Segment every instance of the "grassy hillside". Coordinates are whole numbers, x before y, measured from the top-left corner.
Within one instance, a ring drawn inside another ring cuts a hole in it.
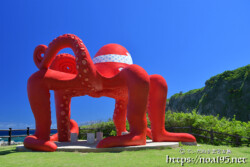
[[[199,114],[209,115],[213,115],[215,116],[219,114],[219,117],[233,118],[235,114],[237,120],[246,121],[250,121],[250,64],[232,71],[226,71],[213,77],[206,81],[204,88],[192,90],[186,93],[179,93],[174,95],[168,100],[166,110],[170,110],[176,112],[190,112],[195,109]]]

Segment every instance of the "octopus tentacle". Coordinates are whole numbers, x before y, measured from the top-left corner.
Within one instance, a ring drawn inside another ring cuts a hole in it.
[[[40,69],[47,69],[51,64],[53,60],[57,54],[61,49],[67,48],[71,48],[76,56],[75,61],[76,59],[76,68],[78,73],[77,74],[75,78],[76,80],[80,80],[81,84],[83,85],[87,85],[88,88],[94,90],[95,92],[96,88],[98,90],[102,89],[102,86],[100,80],[100,75],[98,74],[95,66],[85,45],[83,43],[81,39],[76,36],[72,34],[66,34],[58,37],[53,40],[49,45],[45,52],[44,57],[40,65]]]
[[[35,65],[39,68],[41,63],[43,59],[42,54],[44,54],[47,48],[47,46],[45,45],[38,45],[35,49],[33,55],[33,59],[35,63]]]
[[[61,91],[55,91],[55,95],[56,111],[57,122],[58,134],[58,140],[61,141],[70,141],[70,118],[71,114],[70,110],[71,96],[68,96]]]
[[[36,64],[40,70],[31,76],[28,82],[28,94],[32,110],[36,120],[36,131],[34,136],[29,136],[25,138],[24,143],[25,147],[36,150],[55,151],[57,147],[50,139],[51,114],[50,111],[50,95],[49,90],[59,90],[68,88],[74,87],[78,82],[77,90],[82,80],[89,81],[88,85],[92,86],[93,80],[97,80],[95,79],[96,73],[95,67],[93,63],[85,46],[79,38],[74,35],[69,34],[60,36],[51,42],[48,47],[44,45],[40,45],[35,49],[34,54],[34,60]],[[76,61],[77,75],[66,74],[62,76],[60,72],[56,72],[48,69],[52,63],[55,58],[57,54],[60,50],[68,47],[71,48],[76,56]],[[71,81],[69,82],[64,82],[64,85],[57,85],[58,78],[62,81],[61,77],[65,77],[64,81]],[[70,112],[65,110],[65,115],[70,115]],[[67,133],[69,133],[69,124],[67,124]],[[42,58],[42,53],[44,55]],[[69,121],[68,116],[67,120]],[[60,139],[60,133],[59,136]]]
[[[56,56],[51,65],[50,68],[51,69],[58,71],[64,72],[66,73],[77,74],[76,64],[75,57],[73,55],[65,53],[61,54],[60,54]]]
[[[83,43],[81,39],[76,36],[72,34],[64,34],[54,39],[48,46],[48,47],[44,45],[40,45],[35,49],[34,56],[34,60],[39,69],[48,69],[53,63],[53,62],[56,58],[57,53],[62,49],[67,48],[71,48],[73,51],[76,57],[75,57],[77,73],[76,77],[74,79],[79,81],[80,80],[79,84],[86,86],[91,90],[95,92],[97,90],[101,90],[102,88],[101,81],[102,76],[98,73],[94,64],[86,47]],[[40,55],[44,53],[44,58]]]
[[[127,100],[116,100],[115,108],[113,116],[113,120],[116,128],[117,133],[117,137],[118,136],[122,135],[122,132],[127,132],[126,127],[126,123],[127,107],[127,102],[128,104]]]
[[[196,141],[195,137],[190,134],[186,133],[171,133],[165,130],[165,110],[167,95],[168,88],[167,84],[165,80],[162,76],[154,74],[156,75],[150,75],[150,86],[148,104],[148,114],[151,124],[151,128],[152,140],[155,142],[177,142],[175,141],[184,142],[196,142]]]
[[[77,68],[78,70],[78,75],[85,73],[83,71],[85,67],[86,69],[86,65],[88,65],[90,74],[91,73],[95,73],[96,72],[95,67],[92,61],[88,51],[86,47],[83,43],[81,39],[76,36],[72,34],[65,34],[56,38],[51,42],[46,50],[44,57],[40,65],[40,69],[43,68],[48,68],[51,64],[57,53],[62,49],[67,48],[71,48],[73,51],[76,57]]]
[[[73,133],[77,133],[78,136],[79,134],[79,127],[77,123],[75,123],[77,122],[72,119],[70,119],[70,132]],[[59,140],[58,135],[58,133],[55,134],[51,136],[50,137],[50,141],[58,141]]]
[[[147,124],[146,119],[146,106],[148,97],[149,85],[149,77],[145,70],[140,67],[141,66],[135,65],[130,65],[122,70],[119,74],[111,80],[124,82],[123,84],[128,85],[128,98],[127,113],[127,117],[130,127],[130,133],[126,135],[122,136],[115,136],[106,138],[102,140],[98,143],[97,148],[101,148],[114,147],[123,146],[142,145],[146,145],[146,128]],[[134,103],[138,101],[141,103]],[[115,84],[120,84],[119,82]]]

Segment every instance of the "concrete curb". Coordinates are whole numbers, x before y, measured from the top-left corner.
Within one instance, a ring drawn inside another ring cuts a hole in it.
[[[122,147],[102,148],[96,148],[96,144],[97,146],[98,142],[92,144],[88,144],[86,140],[80,140],[76,142],[55,142],[58,147],[56,151],[73,152],[112,152],[131,151],[141,150],[150,149],[158,149],[175,148],[179,147],[179,142],[152,142],[152,140],[147,140],[147,141],[146,145],[132,146]],[[18,145],[16,148],[17,151],[33,151],[31,150],[26,148],[22,145]]]

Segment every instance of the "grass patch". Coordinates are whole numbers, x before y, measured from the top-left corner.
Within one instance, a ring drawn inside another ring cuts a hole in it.
[[[155,167],[166,166],[181,166],[181,164],[174,163],[168,164],[166,162],[166,155],[173,157],[188,158],[186,157],[195,158],[198,154],[202,157],[210,157],[210,158],[218,156],[243,157],[247,158],[246,164],[207,164],[204,166],[245,166],[249,165],[250,151],[248,147],[241,147],[219,146],[207,145],[203,144],[197,147],[193,146],[183,146],[179,148],[169,149],[151,150],[129,151],[125,151],[117,153],[90,153],[68,152],[19,152],[15,151],[15,146],[0,147],[0,163],[1,167],[29,166],[35,166],[37,167],[42,166],[51,167],[49,166],[58,167],[66,167],[70,166],[72,167],[81,166],[88,167],[103,166],[101,167],[110,166],[120,166],[124,167],[139,166]],[[233,153],[229,154],[206,154],[196,153],[200,150],[229,150]],[[189,151],[194,153],[189,153],[181,154],[179,149],[184,149],[186,152]],[[202,164],[184,164],[184,166],[199,166]]]

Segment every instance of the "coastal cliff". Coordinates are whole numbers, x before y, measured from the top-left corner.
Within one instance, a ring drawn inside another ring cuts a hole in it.
[[[250,121],[250,64],[232,71],[226,71],[221,74],[212,77],[205,82],[205,87],[198,89],[192,90],[186,93],[178,93],[174,95],[167,100],[167,105],[166,110],[170,110],[174,112],[190,112],[195,109],[199,114],[208,115],[213,115],[215,116],[219,114],[219,117],[233,118],[235,114],[236,120],[246,121]]]

